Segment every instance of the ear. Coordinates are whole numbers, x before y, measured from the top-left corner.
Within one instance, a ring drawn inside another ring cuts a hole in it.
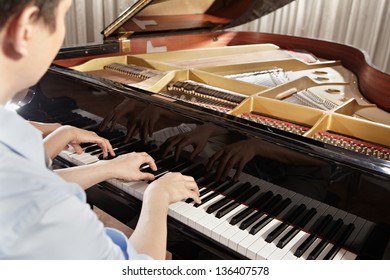
[[[22,57],[28,55],[28,46],[33,34],[34,28],[40,22],[37,22],[37,15],[39,11],[38,7],[34,6],[28,6],[22,10],[19,14],[12,18],[8,26],[8,30],[7,34],[10,50],[16,57]]]

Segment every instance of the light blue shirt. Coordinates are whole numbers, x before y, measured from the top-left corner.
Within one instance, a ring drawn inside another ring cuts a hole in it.
[[[68,183],[46,167],[41,133],[18,115],[0,106],[0,259],[144,259],[151,259],[145,255],[138,254],[123,233],[113,229],[105,228],[86,202],[86,196],[84,190],[76,184]]]

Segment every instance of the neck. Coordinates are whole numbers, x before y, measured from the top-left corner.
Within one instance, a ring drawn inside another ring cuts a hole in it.
[[[27,87],[24,82],[22,68],[19,67],[19,63],[9,59],[8,57],[0,53],[0,59],[1,63],[0,68],[0,104],[4,105],[13,98],[16,93],[22,90]]]
[[[2,68],[0,68],[0,103],[1,105],[5,105],[8,101],[12,99],[13,95],[17,92],[12,89],[15,89],[14,84],[14,83],[10,81],[11,80],[6,77],[8,76],[6,69]]]

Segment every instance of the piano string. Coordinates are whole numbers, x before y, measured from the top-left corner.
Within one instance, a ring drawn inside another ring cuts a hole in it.
[[[355,138],[349,136],[341,135],[337,133],[330,131],[321,131],[314,134],[312,138],[318,141],[335,146],[339,147],[356,152],[381,159],[390,160],[390,148],[382,146]]]

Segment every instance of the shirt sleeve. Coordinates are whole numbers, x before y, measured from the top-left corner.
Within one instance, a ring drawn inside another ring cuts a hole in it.
[[[75,197],[70,197],[49,208],[37,222],[33,223],[29,229],[22,233],[18,243],[14,249],[15,257],[23,259],[87,259],[91,260],[100,259],[150,259],[149,256],[138,254],[134,248],[123,233],[113,229],[106,229],[98,219],[96,215],[90,208],[88,204],[82,202]]]
[[[134,247],[129,244],[129,242],[126,236],[120,231],[113,228],[105,228],[107,234],[115,244],[119,246],[126,260],[127,259],[135,259],[139,260],[143,259],[147,260],[152,258],[147,255],[142,254],[138,254]]]

